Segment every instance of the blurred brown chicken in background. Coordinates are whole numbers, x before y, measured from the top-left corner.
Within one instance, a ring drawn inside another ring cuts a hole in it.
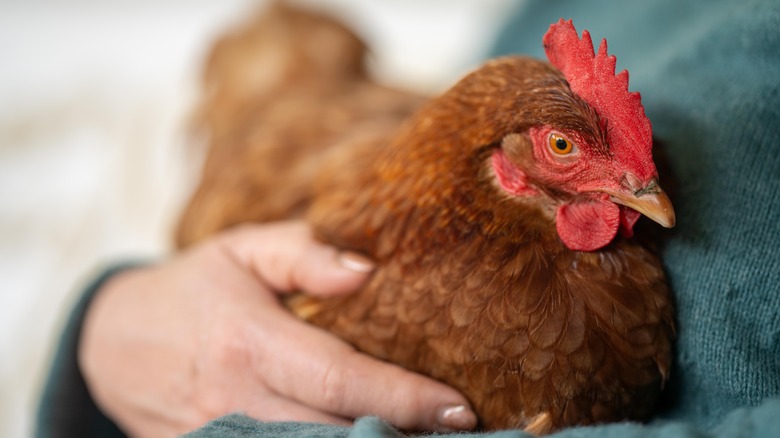
[[[177,244],[183,247],[226,227],[248,221],[259,222],[303,216],[312,200],[312,179],[324,162],[343,154],[341,145],[362,144],[369,145],[386,140],[423,100],[418,96],[379,85],[368,77],[364,67],[367,50],[363,42],[341,24],[321,15],[297,10],[276,2],[254,20],[226,36],[216,44],[207,63],[205,74],[205,99],[200,108],[199,125],[208,136],[209,149],[201,183],[179,226]]]
[[[348,29],[326,17],[275,4],[265,14],[219,41],[209,59],[205,76],[206,95],[199,116],[210,145],[201,183],[182,218],[177,243],[185,247],[231,225],[306,217],[320,239],[339,247],[362,252],[378,262],[377,272],[362,291],[352,296],[322,301],[300,296],[288,302],[296,314],[341,336],[362,351],[444,381],[467,395],[486,429],[521,428],[533,433],[547,433],[569,425],[648,417],[667,375],[671,361],[672,307],[659,258],[630,238],[638,211],[667,227],[675,222],[670,202],[659,186],[647,139],[650,127],[643,114],[626,125],[573,89],[560,70],[562,56],[550,42],[555,66],[527,58],[505,58],[489,62],[441,96],[426,103],[418,96],[374,83],[362,67],[367,48]],[[637,112],[638,99],[624,89],[627,109]],[[561,21],[554,36],[570,31]]]

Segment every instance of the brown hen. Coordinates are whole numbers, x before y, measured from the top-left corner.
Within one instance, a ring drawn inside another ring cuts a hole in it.
[[[580,40],[570,22],[555,23],[544,40],[550,63],[513,56],[490,61],[441,96],[425,103],[418,97],[372,83],[362,68],[363,44],[344,27],[326,18],[276,5],[269,13],[220,41],[211,55],[206,75],[207,96],[201,112],[210,147],[202,181],[182,219],[177,240],[183,247],[234,224],[304,217],[324,242],[363,253],[377,261],[377,271],[359,294],[325,300],[299,296],[288,303],[297,315],[340,336],[364,352],[440,380],[462,391],[470,399],[484,429],[521,428],[540,435],[567,426],[648,417],[669,372],[673,331],[672,305],[659,258],[629,237],[640,212],[668,227],[675,222],[670,202],[659,186],[650,150],[650,127],[636,93],[627,92],[627,74],[614,75],[614,57],[607,57],[605,43],[595,56],[587,33]]]

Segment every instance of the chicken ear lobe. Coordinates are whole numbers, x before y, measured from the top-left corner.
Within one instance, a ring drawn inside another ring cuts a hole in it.
[[[575,202],[564,204],[559,207],[556,216],[556,228],[559,236],[563,242],[569,249],[579,251],[595,251],[609,244],[615,237],[620,225],[620,210],[617,205],[605,199]]]
[[[491,163],[495,176],[500,186],[508,193],[515,196],[532,196],[538,193],[529,183],[527,175],[513,164],[502,150],[498,150],[492,154]]]

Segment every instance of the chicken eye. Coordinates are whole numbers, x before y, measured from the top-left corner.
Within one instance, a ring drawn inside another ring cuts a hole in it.
[[[572,152],[573,148],[572,142],[565,138],[561,136],[554,134],[550,134],[549,140],[549,144],[552,151],[557,154],[562,155],[566,155]]]

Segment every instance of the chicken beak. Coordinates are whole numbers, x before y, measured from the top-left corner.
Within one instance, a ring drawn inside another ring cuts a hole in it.
[[[618,191],[605,191],[611,196],[611,200],[616,203],[633,209],[644,215],[664,227],[669,228],[674,227],[676,220],[675,213],[671,202],[668,196],[658,184],[654,178],[644,187],[636,190]]]

